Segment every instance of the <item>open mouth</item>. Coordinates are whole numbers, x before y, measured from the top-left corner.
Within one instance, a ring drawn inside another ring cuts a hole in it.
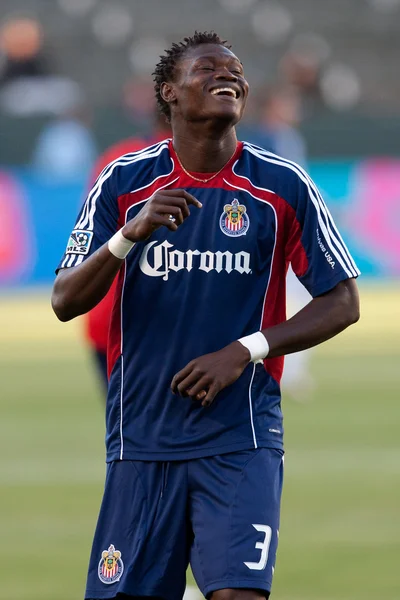
[[[219,87],[211,90],[211,94],[213,95],[220,96],[225,96],[230,97],[234,99],[238,99],[240,95],[239,91],[229,87]]]

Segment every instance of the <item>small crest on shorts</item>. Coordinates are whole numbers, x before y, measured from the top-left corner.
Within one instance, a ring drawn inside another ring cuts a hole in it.
[[[108,549],[103,551],[98,567],[98,576],[102,583],[107,584],[112,584],[120,580],[123,573],[124,567],[120,551],[115,549],[115,546],[111,544]]]
[[[66,254],[71,254],[86,255],[88,254],[93,237],[93,231],[77,230],[72,231],[68,241],[66,250]]]
[[[231,204],[225,204],[224,209],[219,221],[221,231],[226,235],[230,237],[235,237],[245,235],[249,228],[250,223],[246,207],[245,205],[239,203],[238,199],[234,199]]]

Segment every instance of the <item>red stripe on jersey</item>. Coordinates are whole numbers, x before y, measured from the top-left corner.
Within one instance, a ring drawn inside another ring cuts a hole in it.
[[[108,378],[110,378],[111,373],[117,361],[121,354],[122,328],[121,318],[122,314],[122,294],[125,276],[126,263],[124,263],[119,272],[117,278],[117,282],[115,291],[114,302],[111,315],[107,352]]]
[[[296,274],[303,274],[307,269],[307,258],[300,240],[301,231],[295,217],[295,212],[285,200],[272,192],[255,187],[248,179],[236,175],[232,172],[228,178],[234,186],[249,192],[258,199],[266,201],[275,209],[277,217],[277,237],[270,278],[265,298],[262,317],[261,330],[266,329],[286,320],[286,275],[290,259],[296,263]],[[278,383],[282,376],[284,359],[282,357],[263,360],[265,368]],[[292,241],[292,245],[287,249],[288,239]],[[287,250],[295,250],[296,256],[294,256],[292,251],[289,255]],[[223,188],[230,189],[226,185],[224,181]]]
[[[297,219],[294,209],[289,206],[288,211],[291,222],[288,228],[290,233],[286,242],[285,248],[287,261],[291,262],[294,273],[299,277],[300,277],[306,273],[308,269],[308,259],[304,248],[301,241],[302,232],[300,224]]]
[[[118,197],[119,215],[118,224],[120,228],[124,226],[126,222],[127,211],[136,204],[151,198],[157,190],[168,189],[168,185],[178,178],[178,174],[173,171],[173,172],[157,179],[154,183],[149,186],[137,191],[133,191],[127,194],[124,194]],[[173,186],[177,188],[179,186]]]

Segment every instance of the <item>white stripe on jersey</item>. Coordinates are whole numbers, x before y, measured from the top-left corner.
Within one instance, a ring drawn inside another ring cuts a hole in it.
[[[75,266],[80,265],[85,257],[82,255],[78,255],[74,254],[72,255],[68,254],[62,263],[61,268]],[[163,177],[167,177],[173,172],[174,168],[174,162],[171,157],[172,164],[172,168],[170,172],[157,177],[148,184],[140,188],[135,189],[130,191],[129,193],[133,193],[144,189],[154,184],[154,182]],[[140,158],[135,156],[135,160],[133,162],[130,158],[125,164],[130,164],[139,160],[144,159],[149,157],[149,155],[146,151],[145,156],[142,156],[143,152],[133,153],[131,154],[141,154]],[[162,142],[156,146],[157,150],[157,154],[151,154],[150,157],[158,155],[166,146],[165,145],[161,148],[159,148],[160,144],[165,144]],[[150,198],[146,198],[146,199],[138,203],[134,204],[127,209],[125,216],[125,224],[127,214],[130,208],[135,205],[146,201]],[[179,179],[179,177],[167,184],[173,183]],[[106,169],[114,165],[114,163],[110,163]],[[81,219],[78,223],[82,223],[83,215],[82,213]],[[121,158],[125,158],[132,155],[125,155]],[[85,202],[88,206],[89,199]],[[167,186],[163,186],[158,189],[160,189]],[[105,169],[101,172],[104,173]],[[118,162],[121,159],[117,159]],[[79,228],[76,225],[75,228]],[[67,265],[68,258],[69,260]]]
[[[148,201],[155,193],[174,183],[179,180],[179,176],[176,178],[157,188],[158,189],[148,197],[138,202],[136,202],[129,206],[126,210],[124,223],[127,224],[127,218],[129,210],[135,206]],[[162,177],[166,177],[170,175],[174,169],[174,165],[171,172],[165,175],[161,175],[156,178],[151,182],[140,188],[134,190],[130,193],[135,193],[153,185],[156,181]],[[172,160],[173,163],[173,159]]]
[[[245,188],[242,188],[231,183],[224,178],[224,182],[233,188],[244,191],[257,200],[270,206],[273,210],[275,221],[275,234],[274,245],[272,254],[270,271],[266,288],[262,308],[259,329],[261,332],[264,315],[265,305],[270,283],[272,274],[278,233],[278,219],[276,211],[273,205],[265,199],[259,198]],[[254,425],[252,403],[252,398],[251,391],[253,380],[255,374],[256,364],[254,364],[253,372],[249,387],[249,398],[250,416],[254,445],[256,449],[258,446]],[[256,188],[258,189],[269,192],[269,190],[263,190],[263,188]]]
[[[319,224],[326,241],[327,246],[331,252],[337,259],[348,276],[351,278],[360,274],[349,254],[349,253],[333,222],[332,218],[328,218],[329,211],[328,211],[312,181],[304,171],[297,164],[282,158],[266,151],[262,151],[244,141],[244,148],[255,156],[266,162],[286,167],[296,173],[306,186],[311,200],[316,210]],[[326,221],[324,222],[321,212],[323,213]],[[331,230],[330,223],[335,232]],[[235,174],[240,177],[236,172]]]
[[[75,259],[78,255],[75,255],[73,254],[69,256],[69,260],[66,265],[67,267],[71,267]]]
[[[133,153],[120,157],[108,165],[101,173],[89,194],[82,214],[80,219],[75,226],[75,229],[84,229],[93,230],[94,215],[96,210],[96,202],[101,193],[104,182],[110,177],[117,166],[127,166],[139,161],[158,156],[164,149],[168,147],[168,140],[167,140],[155,146],[150,149],[146,149],[137,153]]]
[[[135,158],[140,155],[149,153],[158,148],[162,144],[168,140],[163,141],[148,147],[141,150],[126,154],[119,157],[110,163],[101,171],[91,189],[86,200],[80,219],[75,227],[77,229],[79,223],[85,223],[88,218],[90,203],[90,199],[98,185],[105,181],[107,177],[103,180],[104,175],[108,173],[110,169],[112,169],[115,162],[121,162],[129,164],[131,159]],[[99,180],[102,179],[102,182]]]
[[[124,343],[123,328],[123,303],[125,288],[127,271],[125,267],[123,286],[122,286],[120,302],[120,310],[121,316],[120,323],[121,343],[120,347],[121,357],[121,379],[120,402],[120,460],[123,460],[124,443],[123,434],[123,405],[124,383],[124,352],[123,347]],[[127,208],[125,215],[125,224],[127,221],[127,215],[131,207],[144,203],[152,197],[151,196],[134,204]],[[168,174],[155,178],[150,184],[134,190],[132,192],[136,192],[150,186],[161,177],[165,177],[171,174],[169,172]],[[161,189],[173,183],[179,179],[179,175],[177,178],[165,185],[158,188],[152,195]],[[174,166],[172,167],[171,173],[173,172]]]
[[[123,331],[123,301],[125,289],[126,281],[127,269],[125,264],[124,278],[121,291],[120,304],[120,327],[121,341],[120,345],[121,361],[121,377],[120,400],[120,460],[123,460],[124,443],[123,434],[123,405],[124,383],[124,359],[123,346],[124,342]]]
[[[286,164],[297,168],[299,172],[305,177],[316,195],[324,215],[327,221],[328,228],[331,234],[333,235],[329,225],[331,226],[335,234],[339,239],[341,243],[342,249],[345,253],[355,274],[359,275],[360,273],[339,231],[336,226],[330,213],[317,187],[305,170],[296,163],[280,156],[278,156],[257,146],[245,142],[245,146],[251,146],[265,156],[269,156],[275,159],[278,159]],[[337,243],[340,248],[340,244],[337,241]]]

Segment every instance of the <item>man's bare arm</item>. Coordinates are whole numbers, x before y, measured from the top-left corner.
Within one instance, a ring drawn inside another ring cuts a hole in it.
[[[359,298],[357,286],[354,279],[349,279],[339,283],[334,289],[314,299],[305,307],[290,319],[263,331],[269,345],[268,358],[280,356],[313,347],[335,336],[359,319]],[[171,386],[172,391],[199,401],[205,406],[211,404],[218,392],[235,382],[241,375],[251,359],[249,350],[238,341],[234,341],[219,351],[205,355],[193,360],[173,378]]]
[[[68,321],[79,315],[86,313],[99,303],[106,294],[124,261],[116,257],[110,252],[107,241],[100,249],[78,266],[60,270],[55,281],[52,297],[52,306],[55,313],[61,321]],[[165,227],[174,233],[190,214],[189,205],[201,208],[202,204],[185,190],[174,189],[157,191],[152,198],[148,201],[135,218],[128,222],[121,230],[122,236],[134,243],[145,240],[158,228]]]
[[[325,294],[315,298],[301,310],[290,319],[275,326],[267,329],[263,332],[268,342],[270,349],[268,356],[270,358],[304,350],[317,345],[335,336],[359,319],[359,297],[357,285],[355,279],[347,279]]]

